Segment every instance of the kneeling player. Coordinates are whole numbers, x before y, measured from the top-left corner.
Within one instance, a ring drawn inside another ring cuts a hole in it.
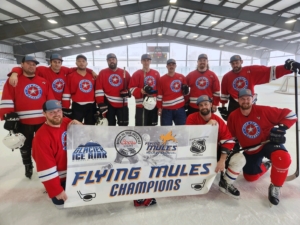
[[[231,196],[235,198],[239,198],[240,192],[233,186],[233,182],[235,181],[239,174],[245,164],[245,159],[242,153],[238,153],[228,156],[228,155],[234,146],[234,142],[230,133],[226,125],[222,119],[216,115],[211,113],[212,103],[211,99],[207,95],[203,95],[198,98],[196,103],[199,108],[199,112],[196,112],[189,115],[186,122],[186,125],[219,125],[218,136],[218,144],[219,142],[218,151],[218,161],[215,169],[215,173],[222,172],[221,179],[219,183],[219,187],[222,192]]]
[[[250,89],[244,89],[239,91],[238,100],[240,107],[231,113],[228,119],[228,127],[232,135],[237,138],[241,146],[244,148],[248,146],[258,146],[247,149],[244,153],[246,160],[246,164],[243,169],[244,177],[247,181],[254,181],[259,179],[270,167],[272,162],[271,177],[271,183],[269,187],[268,197],[271,204],[276,205],[279,203],[280,188],[283,184],[287,176],[289,167],[291,163],[291,159],[290,155],[284,147],[286,130],[294,124],[297,120],[295,113],[288,109],[281,109],[273,107],[253,105],[252,103],[253,97]],[[268,158],[270,161],[263,163],[262,161],[264,157]],[[270,142],[266,144],[260,144],[268,140],[270,140]],[[279,127],[273,127],[277,125]]]

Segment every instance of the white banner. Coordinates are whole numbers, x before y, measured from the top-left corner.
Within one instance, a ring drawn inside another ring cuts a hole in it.
[[[208,192],[216,175],[214,171],[216,164],[218,127],[209,125],[185,126],[134,127],[106,126],[80,126],[72,125],[67,132],[67,147],[68,161],[66,191],[68,199],[65,203],[65,207],[71,207],[148,198],[155,198],[171,196],[192,195],[204,194]]]

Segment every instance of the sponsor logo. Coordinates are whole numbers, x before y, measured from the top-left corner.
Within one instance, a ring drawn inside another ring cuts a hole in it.
[[[82,92],[87,93],[91,92],[91,91],[93,88],[93,83],[92,85],[91,81],[84,79],[80,81],[79,84],[79,88]]]
[[[122,83],[122,78],[117,74],[113,74],[109,76],[108,80],[111,85],[115,87],[117,87],[121,85]]]
[[[88,202],[92,200],[92,199],[96,197],[96,193],[90,193],[82,194],[81,191],[77,191],[77,192],[79,196],[83,201]]]
[[[190,150],[192,153],[199,154],[203,153],[206,149],[206,143],[205,145],[206,139],[202,138],[199,139],[194,139],[192,142],[192,146],[191,144]]]
[[[170,87],[173,92],[177,92],[176,93],[181,91],[182,82],[179,80],[175,80],[171,82]]]
[[[202,183],[197,183],[191,184],[191,188],[195,190],[195,191],[199,191],[202,190],[205,185],[206,181],[206,179],[204,179]]]
[[[75,161],[79,161],[86,160],[84,161],[91,160],[102,160],[107,158],[107,153],[100,144],[92,141],[91,141],[89,142],[88,142],[84,145],[79,145],[74,151],[72,155],[72,160]]]
[[[242,77],[236,77],[238,78],[234,79],[233,84],[233,88],[238,91],[242,90],[243,89],[247,89],[248,87],[248,80],[246,78]]]
[[[125,157],[131,157],[139,153],[142,148],[143,144],[143,140],[140,134],[135,131],[131,130],[125,130],[121,132],[116,136],[114,143],[116,151],[121,155]]]
[[[42,90],[41,87],[35,84],[28,84],[24,89],[24,93],[27,97],[31,99],[36,100],[40,98],[42,94]]]
[[[209,85],[209,80],[205,77],[199,77],[196,81],[195,83],[198,89],[202,90],[206,89]]]
[[[55,79],[52,84],[52,88],[55,92],[59,93],[63,92],[64,87],[65,83],[63,79]]]
[[[261,133],[261,129],[258,124],[252,121],[249,121],[245,123],[242,127],[242,131],[245,136],[251,139],[257,138],[260,134]]]

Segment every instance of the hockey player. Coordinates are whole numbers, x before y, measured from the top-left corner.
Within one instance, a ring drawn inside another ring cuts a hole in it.
[[[212,112],[215,112],[220,101],[220,85],[219,80],[215,73],[210,70],[209,71],[208,58],[206,54],[199,54],[197,63],[197,69],[189,73],[186,77],[187,84],[190,88],[189,101],[187,115],[200,111],[196,103],[197,98],[202,95],[208,95],[213,101],[212,108]]]
[[[137,70],[131,77],[129,86],[131,94],[135,97],[136,105],[135,126],[153,126],[157,125],[158,117],[157,113],[156,100],[156,96],[158,84],[160,76],[159,72],[150,68],[151,58],[150,54],[143,54],[141,58],[141,63],[144,67],[140,70]],[[143,104],[149,104],[149,106],[147,105],[144,106]],[[150,108],[155,107],[152,109]]]
[[[108,68],[101,70],[98,77],[96,81],[96,90],[95,94],[96,98],[96,102],[99,108],[99,115],[102,116],[102,113],[107,110],[107,118],[109,126],[116,126],[116,119],[119,126],[128,126],[129,120],[129,111],[127,102],[127,98],[131,97],[131,93],[128,88],[130,80],[130,76],[128,72],[124,70],[117,67],[117,58],[115,54],[111,53],[107,55]]]
[[[168,73],[161,77],[160,79],[158,91],[157,101],[158,115],[161,116],[161,126],[172,126],[173,120],[176,125],[184,125],[186,121],[186,115],[184,107],[185,103],[184,95],[188,95],[189,91],[189,87],[187,86],[185,76],[181,74],[175,72],[176,66],[176,60],[172,59],[167,60],[167,65]]]
[[[49,100],[43,104],[43,114],[46,118],[46,122],[41,127],[38,131],[33,141],[32,155],[36,163],[38,175],[40,180],[44,185],[49,197],[50,197],[55,205],[59,208],[63,208],[64,200],[66,202],[67,196],[64,190],[65,186],[67,169],[67,158],[66,139],[67,127],[73,124],[82,124],[76,120],[71,121],[68,117],[63,117],[62,108],[60,101],[54,100]]]
[[[233,184],[245,164],[245,157],[240,153],[236,153],[228,157],[234,146],[234,142],[230,133],[224,121],[219,117],[211,112],[212,106],[212,102],[211,98],[207,95],[202,95],[197,99],[196,103],[199,109],[197,112],[190,114],[187,118],[186,125],[210,125],[214,126],[217,125],[219,126],[218,131],[218,150],[217,155],[218,161],[215,170],[216,173],[221,172],[221,179],[219,183],[219,189],[224,193],[236,198],[240,198],[240,193],[237,188],[234,187]],[[229,166],[226,168],[225,163]],[[225,161],[227,157],[227,162]]]
[[[42,108],[43,104],[46,100],[55,99],[48,81],[41,77],[35,75],[36,66],[39,62],[32,56],[27,55],[22,60],[21,65],[24,73],[19,76],[18,87],[14,87],[9,84],[9,80],[7,80],[4,86],[0,108],[0,116],[2,120],[5,119],[7,123],[14,123],[20,119],[20,125],[16,131],[23,134],[26,138],[24,145],[20,149],[23,162],[25,166],[25,176],[30,179],[32,175],[32,167],[31,151],[34,134],[45,121],[45,118],[42,113]],[[10,116],[12,112],[18,113],[18,117],[14,118]]]
[[[87,62],[87,58],[83,55],[77,55],[76,60],[77,70],[67,76],[67,80],[63,94],[62,103],[63,108],[68,109],[70,108],[70,100],[72,100],[72,118],[81,122],[84,120],[84,124],[89,125],[95,125],[95,120],[94,115],[96,111],[95,102],[95,81],[93,75],[86,70]]]
[[[266,106],[253,105],[252,103],[253,99],[251,89],[244,89],[239,91],[238,100],[240,107],[230,114],[227,125],[231,133],[239,142],[242,148],[258,145],[247,149],[244,153],[246,160],[246,164],[242,171],[245,179],[250,182],[257,180],[269,169],[272,163],[271,176],[271,183],[269,187],[268,197],[271,204],[276,205],[279,203],[280,188],[282,187],[288,173],[288,169],[291,163],[291,158],[285,147],[284,148],[286,130],[292,126],[297,120],[296,114],[287,108],[282,109]],[[272,161],[262,162],[262,161],[265,156],[267,158]],[[261,144],[269,139],[270,143]]]
[[[239,108],[238,99],[238,91],[245,89],[250,89],[253,94],[255,85],[263,84],[268,83],[285,75],[289,74],[296,69],[300,69],[300,64],[290,59],[286,60],[285,64],[283,65],[268,67],[255,65],[242,67],[243,60],[239,55],[235,55],[230,58],[230,63],[233,70],[224,75],[221,84],[221,99],[222,107],[219,108],[221,114],[224,119],[227,120],[228,115],[235,109]],[[225,105],[229,101],[228,110],[226,109]],[[253,99],[256,101],[256,98]]]

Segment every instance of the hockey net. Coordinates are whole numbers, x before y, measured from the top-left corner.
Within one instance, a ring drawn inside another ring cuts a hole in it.
[[[279,89],[280,90],[275,90],[275,93],[277,93],[291,95],[295,95],[295,84],[294,75],[288,75],[290,76],[285,76],[285,77],[284,81]],[[300,76],[297,76],[298,88],[298,95],[300,95]]]

